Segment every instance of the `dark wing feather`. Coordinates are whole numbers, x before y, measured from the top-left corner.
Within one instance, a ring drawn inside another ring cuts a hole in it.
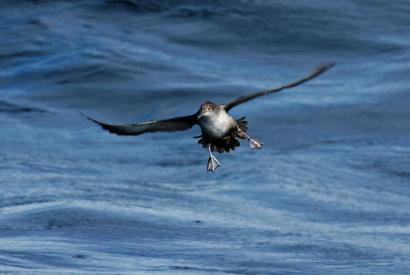
[[[228,104],[224,105],[225,110],[228,111],[234,107],[240,104],[244,103],[253,99],[257,97],[267,95],[273,93],[279,92],[283,90],[295,87],[308,81],[316,77],[325,72],[335,65],[335,62],[332,62],[328,63],[324,63],[315,68],[310,74],[301,79],[284,85],[276,88],[251,94],[249,95],[240,97],[228,103]]]
[[[193,125],[197,123],[197,118],[196,114],[188,116],[177,117],[169,119],[163,120],[149,121],[141,123],[133,124],[115,125],[104,123],[87,116],[80,112],[84,116],[91,121],[99,125],[110,132],[119,135],[138,135],[150,132],[166,132],[181,131],[186,130],[192,128]]]

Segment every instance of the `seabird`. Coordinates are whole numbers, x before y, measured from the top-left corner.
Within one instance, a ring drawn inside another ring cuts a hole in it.
[[[86,118],[112,133],[119,135],[130,136],[135,136],[151,132],[170,132],[187,130],[191,128],[195,125],[199,125],[201,129],[201,135],[194,137],[199,139],[198,143],[208,149],[209,155],[207,166],[207,171],[213,172],[221,165],[212,152],[216,151],[219,153],[232,151],[241,144],[237,139],[247,139],[251,149],[261,149],[263,145],[262,141],[247,134],[248,124],[244,117],[236,119],[229,115],[229,111],[234,107],[258,97],[267,95],[295,87],[308,81],[320,75],[334,66],[334,62],[328,63],[324,63],[315,68],[310,74],[299,80],[271,89],[254,93],[240,97],[226,104],[217,104],[210,101],[206,101],[202,103],[198,111],[191,115],[172,118],[164,120],[154,120],[141,123],[118,125],[109,124],[96,120],[81,113]]]

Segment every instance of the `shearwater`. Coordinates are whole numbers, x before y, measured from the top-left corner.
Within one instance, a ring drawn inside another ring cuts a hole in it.
[[[244,117],[236,119],[229,115],[229,111],[240,104],[244,103],[258,97],[282,91],[283,90],[295,87],[316,77],[333,67],[335,63],[331,62],[324,63],[315,68],[310,74],[301,79],[281,86],[273,89],[266,90],[240,97],[226,104],[219,105],[209,101],[203,102],[198,111],[191,115],[171,118],[164,120],[154,120],[141,123],[118,125],[109,124],[96,120],[81,113],[88,119],[98,124],[103,128],[114,134],[121,135],[138,135],[151,132],[166,132],[181,131],[189,129],[195,125],[199,125],[201,129],[201,135],[194,137],[199,138],[198,143],[208,149],[209,155],[207,166],[207,171],[213,171],[220,167],[220,163],[212,153],[216,151],[220,153],[233,150],[240,145],[238,139],[247,139],[251,149],[262,149],[263,143],[261,140],[251,137],[247,133],[247,122]]]

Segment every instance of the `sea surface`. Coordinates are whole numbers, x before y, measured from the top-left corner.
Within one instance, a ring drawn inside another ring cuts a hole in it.
[[[410,274],[410,2],[406,0],[340,1],[316,0],[234,0],[92,1],[2,0],[0,4],[0,274]],[[232,154],[216,154],[222,166],[214,173],[206,173],[208,154],[192,137],[200,133],[198,126],[185,132],[148,134],[136,137],[121,137],[109,134],[80,115],[78,110],[108,123],[129,123],[193,114],[204,100],[225,103],[244,94],[277,86],[304,76],[320,63],[334,60],[338,64],[330,71],[302,86],[243,104],[231,112],[236,118],[247,116],[250,135],[260,138],[266,144],[262,150],[252,152],[246,142]]]

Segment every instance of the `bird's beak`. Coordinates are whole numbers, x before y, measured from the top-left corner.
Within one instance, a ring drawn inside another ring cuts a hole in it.
[[[205,112],[201,112],[198,116],[198,120],[202,118],[203,117],[209,116],[208,115],[209,111],[203,111]]]

